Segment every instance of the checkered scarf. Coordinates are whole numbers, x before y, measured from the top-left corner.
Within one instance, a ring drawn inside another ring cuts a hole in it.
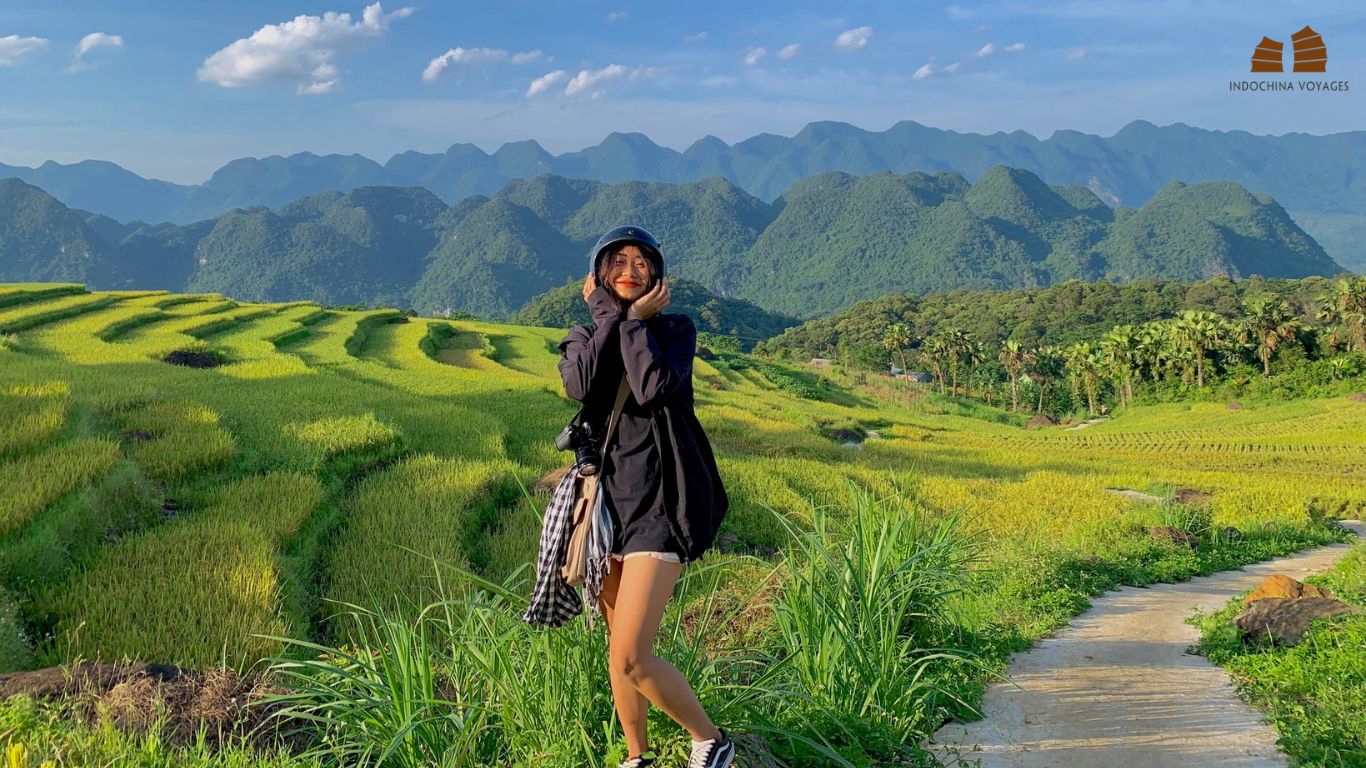
[[[603,499],[604,492],[600,485],[588,540],[588,558],[583,597],[562,578],[561,571],[573,526],[572,511],[574,503],[575,481],[580,465],[577,461],[558,484],[544,515],[536,566],[536,580],[529,606],[522,618],[532,625],[555,627],[561,626],[583,611],[583,603],[588,602],[589,610],[586,619],[592,628],[594,616],[600,615],[599,595],[609,563],[613,525]]]

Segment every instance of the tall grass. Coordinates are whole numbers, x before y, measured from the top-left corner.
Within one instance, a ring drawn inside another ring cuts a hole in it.
[[[821,509],[813,532],[790,531],[796,547],[781,563],[739,588],[724,576],[742,565],[737,559],[693,565],[686,569],[660,629],[655,652],[673,662],[688,679],[713,720],[734,733],[755,737],[745,743],[756,754],[793,766],[872,765],[874,761],[922,755],[914,744],[938,723],[934,699],[944,694],[929,673],[938,660],[964,661],[965,653],[922,648],[932,626],[946,621],[944,601],[973,557],[973,542],[961,535],[955,518],[932,518],[902,496],[878,498],[851,485],[852,508],[839,515],[839,527]],[[343,603],[347,645],[335,647],[280,637],[269,638],[294,651],[274,659],[271,667],[292,689],[271,699],[275,717],[304,723],[315,739],[307,755],[357,765],[427,766],[546,765],[598,765],[621,749],[607,677],[608,642],[605,633],[578,620],[552,632],[531,628],[521,620],[529,576],[524,566],[499,583],[408,550],[410,558],[431,561],[437,598],[410,620],[389,609]],[[743,635],[736,628],[755,619],[756,608],[776,615],[777,637],[745,648],[725,645]],[[655,711],[653,743],[663,754],[683,759],[687,745],[683,732]]]
[[[523,567],[496,584],[462,568],[430,561],[439,598],[409,620],[387,610],[344,604],[351,644],[337,648],[289,638],[272,638],[297,652],[272,659],[271,672],[281,676],[292,690],[262,702],[274,709],[271,720],[302,722],[315,740],[305,755],[341,761],[347,765],[442,766],[532,765],[579,766],[600,765],[614,753],[623,758],[608,681],[608,646],[605,632],[578,620],[556,630],[538,630],[522,621],[530,575]],[[782,665],[752,651],[708,652],[701,645],[717,621],[739,621],[723,610],[706,611],[701,623],[683,621],[674,603],[672,618],[663,623],[655,652],[674,661],[693,684],[707,711],[734,731],[783,732],[773,715],[794,692],[782,687]],[[654,742],[663,753],[681,756],[687,747],[686,734],[653,710]],[[720,580],[705,578],[720,563],[692,567],[679,583],[684,595],[703,582],[701,605],[713,609]],[[846,764],[827,748],[825,764]],[[312,652],[314,658],[298,660],[298,651]]]
[[[945,608],[976,556],[976,539],[962,533],[956,515],[935,516],[900,489],[882,498],[854,485],[847,518],[833,523],[824,506],[818,509],[812,532],[791,531],[794,544],[785,557],[786,584],[775,607],[777,633],[783,651],[789,654],[796,681],[810,695],[812,720],[865,748],[894,754],[898,745],[924,736],[940,723],[933,701],[952,692],[942,690],[932,673],[937,663],[963,662],[968,655],[964,651],[927,649],[937,627],[953,623]]]

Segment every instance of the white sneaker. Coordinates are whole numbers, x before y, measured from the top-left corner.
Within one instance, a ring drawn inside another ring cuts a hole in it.
[[[729,738],[724,729],[717,728],[721,735],[721,739],[713,739],[694,744],[688,764],[688,768],[727,768],[734,762],[735,754],[734,744]]]

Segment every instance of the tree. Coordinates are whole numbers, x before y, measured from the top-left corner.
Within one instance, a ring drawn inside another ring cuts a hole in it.
[[[1029,374],[1039,386],[1039,396],[1036,413],[1042,413],[1045,392],[1049,384],[1055,382],[1062,377],[1065,371],[1065,359],[1061,349],[1052,345],[1037,347],[1032,353],[1032,359],[1029,364]]]
[[[1197,387],[1203,389],[1205,363],[1208,356],[1227,342],[1229,334],[1222,319],[1210,312],[1186,310],[1174,323],[1171,329],[1173,341],[1187,362],[1193,362],[1195,372]]]
[[[1170,369],[1174,356],[1169,330],[1171,323],[1163,321],[1149,321],[1140,326],[1137,331],[1137,349],[1140,366],[1146,366],[1154,383],[1159,381],[1163,373]]]
[[[1263,364],[1264,376],[1270,376],[1270,361],[1281,341],[1295,338],[1301,325],[1291,312],[1286,302],[1268,294],[1250,298],[1245,305],[1245,314],[1238,325],[1237,336],[1241,343],[1253,345],[1257,356]]]
[[[1098,386],[1100,375],[1100,363],[1094,346],[1088,342],[1082,342],[1069,346],[1065,353],[1065,363],[1073,384],[1074,399],[1080,400],[1081,392],[1084,388],[1087,397],[1088,413],[1092,415],[1097,413]]]
[[[939,385],[941,395],[945,390],[945,366],[950,356],[950,350],[947,340],[941,335],[935,335],[925,340],[921,347],[921,356],[923,361],[929,364]]]
[[[1003,344],[997,359],[1005,369],[1010,379],[1011,389],[1012,411],[1018,411],[1018,381],[1020,376],[1033,361],[1033,353],[1026,349],[1018,341],[1008,340]]]
[[[965,363],[971,365],[985,359],[980,346],[963,331],[956,328],[949,328],[944,333],[944,337],[951,378],[951,392],[956,395],[958,391],[958,375],[960,364]]]
[[[1366,352],[1366,277],[1349,277],[1341,279],[1335,284],[1333,293],[1319,297],[1320,308],[1316,316],[1317,319],[1333,326],[1332,343],[1339,342],[1339,334],[1346,336],[1357,351]]]
[[[888,326],[884,332],[882,339],[882,344],[885,349],[896,351],[901,362],[901,369],[904,375],[907,370],[905,351],[912,338],[910,327],[904,322],[899,321]]]
[[[1124,324],[1114,328],[1102,338],[1098,351],[1099,359],[1117,380],[1120,385],[1121,404],[1127,406],[1133,402],[1133,376],[1141,361],[1139,336],[1133,325]]]

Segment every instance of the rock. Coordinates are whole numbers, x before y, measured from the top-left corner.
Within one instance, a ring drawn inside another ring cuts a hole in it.
[[[1057,425],[1057,421],[1046,414],[1037,414],[1027,423],[1026,428],[1036,428],[1040,427],[1053,426]]]
[[[1174,491],[1174,500],[1178,503],[1186,505],[1199,505],[1207,502],[1211,499],[1211,494],[1205,491],[1193,488],[1179,488]]]
[[[1346,613],[1360,613],[1359,609],[1337,600],[1323,597],[1262,598],[1248,606],[1235,620],[1236,626],[1242,631],[1245,640],[1254,641],[1269,639],[1273,642],[1286,645],[1293,645],[1300,642],[1313,621],[1317,619],[1326,619]]]
[[[1237,527],[1227,526],[1220,530],[1219,536],[1226,542],[1239,542],[1244,540],[1245,536]]]
[[[1194,548],[1196,545],[1195,541],[1187,534],[1179,529],[1172,526],[1154,526],[1149,529],[1150,537],[1156,540],[1163,541],[1167,541],[1175,544]]]
[[[1331,592],[1310,584],[1306,584],[1287,576],[1280,574],[1273,574],[1262,581],[1242,602],[1246,606],[1261,599],[1276,598],[1322,598],[1333,599]]]
[[[1366,392],[1357,392],[1349,395],[1348,398],[1349,401],[1358,402],[1366,402]]]
[[[1227,404],[1227,408],[1230,410],[1240,410],[1244,407],[1240,402],[1236,401],[1232,401]]]
[[[702,346],[698,346],[696,352],[696,357],[705,360],[711,360],[715,359],[715,355],[708,347]]]

